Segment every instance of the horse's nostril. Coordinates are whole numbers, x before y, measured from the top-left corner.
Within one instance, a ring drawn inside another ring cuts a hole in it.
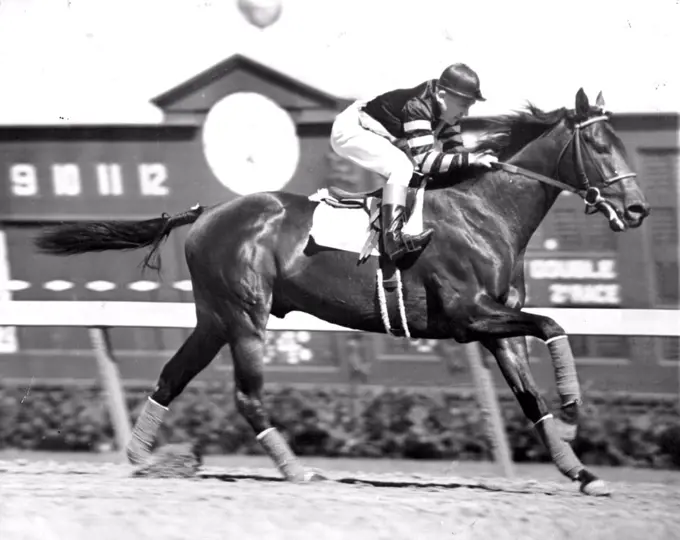
[[[645,217],[649,215],[650,211],[648,206],[643,204],[631,204],[626,209],[627,214],[633,217]]]

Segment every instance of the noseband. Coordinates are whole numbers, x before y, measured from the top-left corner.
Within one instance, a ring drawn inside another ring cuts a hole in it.
[[[563,148],[557,161],[554,177],[558,178],[561,163],[569,146],[573,143],[575,147],[575,165],[577,177],[580,183],[579,187],[574,187],[557,179],[542,175],[517,166],[502,162],[494,163],[496,167],[512,173],[518,173],[555,186],[561,189],[577,194],[584,200],[586,207],[586,213],[591,214],[601,209],[606,210],[610,221],[616,218],[616,213],[607,200],[602,196],[598,187],[592,186],[586,172],[583,160],[584,149],[602,179],[601,186],[607,187],[626,178],[635,177],[636,173],[632,172],[618,175],[611,178],[606,178],[598,162],[594,157],[591,149],[583,139],[582,129],[590,125],[602,121],[608,121],[608,116],[603,114],[575,124],[572,135]]]

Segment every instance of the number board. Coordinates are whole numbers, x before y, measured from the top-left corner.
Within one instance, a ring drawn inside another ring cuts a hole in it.
[[[525,262],[525,275],[527,291],[527,306],[554,306],[615,307],[621,305],[621,289],[616,255],[607,256],[594,254],[574,255],[554,252],[547,254],[527,254]]]
[[[164,211],[183,209],[195,203],[197,183],[203,185],[201,192],[220,191],[225,196],[225,190],[207,180],[209,173],[194,141],[196,128],[178,127],[166,128],[150,127],[136,127],[39,129],[17,128],[13,136],[9,128],[0,134],[0,219],[75,219],[107,216],[140,218],[153,217]]]
[[[49,128],[0,128],[0,221],[80,220],[85,219],[147,219],[165,212],[174,213],[186,210],[195,204],[212,204],[233,199],[245,192],[266,191],[272,188],[269,169],[262,163],[249,181],[256,186],[243,186],[244,178],[238,178],[239,162],[225,147],[225,155],[235,158],[216,172],[208,162],[200,127],[181,125],[161,126],[129,126]],[[295,193],[308,195],[325,186],[329,168],[325,154],[318,149],[327,144],[327,134],[312,134],[300,138],[300,157],[294,176],[288,179],[289,173],[274,187]],[[273,154],[266,154],[259,162],[266,162]],[[212,148],[213,155],[220,150]]]

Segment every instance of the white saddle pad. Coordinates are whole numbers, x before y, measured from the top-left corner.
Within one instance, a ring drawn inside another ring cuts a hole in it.
[[[370,233],[369,224],[369,212],[364,208],[353,209],[337,208],[326,203],[325,199],[332,199],[325,187],[324,188],[309,196],[309,200],[320,202],[314,211],[312,228],[310,234],[316,244],[326,247],[356,253],[360,253]],[[410,234],[420,234],[423,230],[423,213],[424,187],[420,187],[417,193],[413,212],[403,228],[403,232]],[[372,215],[380,201],[375,198],[369,198],[368,207]],[[380,256],[376,248],[371,251],[371,256]]]

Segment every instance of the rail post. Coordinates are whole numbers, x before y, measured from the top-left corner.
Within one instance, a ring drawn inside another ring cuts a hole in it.
[[[98,370],[102,381],[108,410],[113,426],[116,445],[118,450],[122,455],[131,436],[132,431],[126,402],[124,389],[117,362],[112,352],[107,331],[102,327],[88,327],[91,342],[93,346],[98,366]]]
[[[492,375],[482,356],[479,343],[473,342],[465,345],[465,350],[476,390],[477,400],[481,410],[486,432],[492,447],[494,458],[504,476],[510,478],[514,476],[514,470],[511,452],[500,409],[497,395]]]
[[[348,382],[349,386],[350,401],[353,429],[357,429],[360,420],[359,401],[359,391],[360,387],[368,382],[369,364],[366,360],[364,353],[363,342],[363,336],[359,333],[347,335],[345,345],[346,358],[348,363],[349,378]]]

